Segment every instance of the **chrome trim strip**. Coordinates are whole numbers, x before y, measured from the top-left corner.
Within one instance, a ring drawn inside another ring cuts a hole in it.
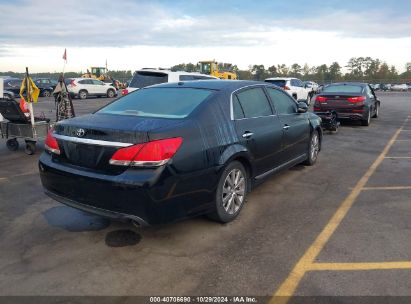
[[[57,139],[73,142],[78,143],[94,145],[110,147],[126,147],[134,145],[131,143],[116,142],[99,140],[98,140],[86,138],[82,138],[67,136],[53,133],[53,137]]]
[[[283,164],[279,165],[279,166],[265,172],[255,177],[257,180],[265,177],[284,168],[293,163],[298,163],[305,160],[307,157],[306,153],[301,155]]]

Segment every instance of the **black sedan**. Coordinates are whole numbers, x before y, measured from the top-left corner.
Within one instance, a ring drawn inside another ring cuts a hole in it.
[[[17,98],[20,94],[20,88],[23,80],[22,79],[14,78],[8,78],[3,80],[4,84],[4,90],[5,90],[12,92]],[[38,88],[39,88],[40,92],[40,96],[47,97],[51,96],[52,93],[54,89],[53,87],[46,85],[35,83]]]
[[[114,218],[131,220],[141,224],[156,224],[206,214],[219,222],[229,222],[238,215],[251,188],[269,175],[301,163],[312,166],[316,161],[321,145],[322,134],[319,117],[309,112],[305,103],[298,103],[281,89],[271,84],[247,81],[231,81],[209,80],[158,85],[139,90],[118,99],[92,114],[59,122],[48,136],[45,143],[46,150],[41,156],[39,162],[40,175],[46,194],[58,201],[82,210]]]
[[[324,86],[320,94],[315,97],[314,112],[320,115],[329,112],[335,112],[339,119],[347,119],[360,121],[362,125],[367,126],[369,125],[372,117],[377,118],[379,114],[380,103],[370,85],[366,83],[353,83],[348,82],[344,83],[336,83]]]

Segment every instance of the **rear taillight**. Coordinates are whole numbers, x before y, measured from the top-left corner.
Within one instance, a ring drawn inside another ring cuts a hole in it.
[[[72,87],[75,87],[76,85],[74,81],[75,80],[71,80],[69,85]]]
[[[283,89],[286,90],[290,90],[290,87],[289,87],[285,85],[284,87],[283,85]]]
[[[184,140],[180,137],[172,138],[153,141],[147,143],[139,144],[124,148],[118,149],[111,158],[109,163],[113,165],[128,166],[146,166],[150,167],[155,166],[160,166],[165,164],[175,155]]]
[[[347,101],[353,103],[364,102],[366,99],[366,97],[362,96],[357,96],[355,97],[351,97],[347,98]]]
[[[56,139],[53,135],[53,129],[50,129],[47,135],[45,142],[45,149],[50,152],[55,154],[60,155],[60,151],[57,140]]]
[[[122,92],[122,96],[127,95],[129,93],[127,89],[123,89]]]
[[[315,100],[315,101],[320,103],[327,102],[328,98],[323,96],[317,96]]]

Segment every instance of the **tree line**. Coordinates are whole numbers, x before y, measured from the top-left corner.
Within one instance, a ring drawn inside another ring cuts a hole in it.
[[[283,64],[279,64],[266,67],[262,64],[251,65],[245,70],[239,69],[237,65],[229,63],[219,63],[219,70],[229,70],[237,73],[239,79],[246,80],[255,80],[260,81],[270,77],[295,77],[304,80],[310,80],[315,81],[321,84],[339,81],[361,81],[375,83],[397,83],[402,82],[407,83],[411,83],[411,66],[408,66],[406,71],[400,74],[397,70],[396,67],[378,59],[374,59],[370,57],[352,57],[345,66],[341,66],[338,62],[334,62],[329,65],[325,64],[317,66],[302,65],[295,63],[290,66]],[[109,73],[112,77],[123,82],[127,81],[131,79],[134,71],[128,70],[109,71]],[[171,67],[171,71],[176,71],[197,72],[198,68],[197,64],[189,63],[182,63]],[[57,79],[61,74],[59,71],[52,73],[31,73],[32,78],[40,78],[44,77]],[[6,75],[8,76],[22,78],[25,73],[16,73],[10,72],[0,72],[0,77]],[[80,72],[66,72],[64,77],[69,78],[79,77],[84,73]],[[347,72],[342,72],[344,67]]]
[[[239,79],[248,80],[255,80],[260,81],[270,77],[295,77],[304,80],[311,80],[320,83],[327,83],[339,81],[348,81],[383,82],[411,82],[411,66],[408,66],[406,71],[400,74],[397,70],[396,67],[378,59],[374,59],[370,57],[352,57],[345,66],[342,66],[336,61],[329,65],[325,64],[317,66],[302,65],[295,63],[290,66],[283,64],[272,65],[266,68],[264,65],[250,65],[247,70],[240,70],[237,65],[229,64],[219,64],[219,69],[224,70],[230,70],[236,72]],[[170,68],[175,71],[183,71],[192,72],[197,71],[197,66],[191,63],[185,64],[183,63]],[[342,72],[345,67],[347,72]]]

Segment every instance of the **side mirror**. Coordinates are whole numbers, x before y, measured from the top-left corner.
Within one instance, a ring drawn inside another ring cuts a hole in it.
[[[298,113],[306,113],[308,111],[308,107],[306,103],[304,102],[299,102],[298,105]]]

